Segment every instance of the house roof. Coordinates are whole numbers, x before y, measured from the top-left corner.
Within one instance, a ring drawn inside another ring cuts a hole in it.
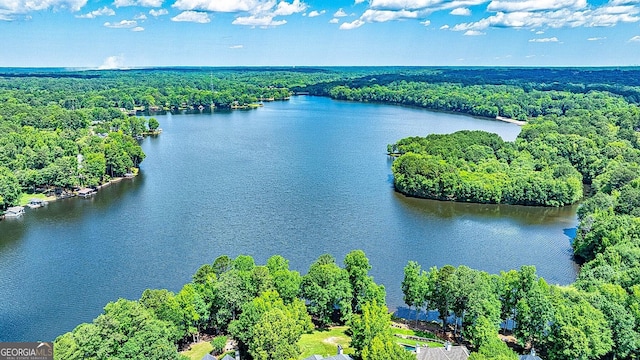
[[[340,354],[325,358],[320,355],[313,355],[304,359],[305,360],[354,360],[348,355]]]
[[[201,360],[216,360],[218,359],[214,356],[208,353],[207,354],[203,356]]]
[[[228,354],[224,356],[221,360],[236,360],[233,357]]]
[[[464,346],[452,346],[448,351],[443,347],[431,347],[421,348],[417,356],[417,360],[465,360],[470,356],[468,349]]]
[[[521,360],[542,360],[542,359],[534,354],[529,354],[527,355],[520,355],[519,358]]]
[[[352,359],[349,355],[339,354],[331,357],[324,358],[324,360],[352,360]]]

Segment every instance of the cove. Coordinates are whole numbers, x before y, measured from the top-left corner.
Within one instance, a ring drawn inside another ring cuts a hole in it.
[[[407,198],[394,191],[386,145],[404,137],[475,129],[496,132],[506,140],[514,140],[520,130],[517,125],[465,116],[385,105],[339,102],[324,98],[299,96],[287,102],[272,102],[257,110],[156,116],[165,132],[159,136],[141,141],[147,155],[138,177],[103,189],[92,199],[70,199],[53,202],[48,207],[30,211],[21,219],[0,221],[0,341],[48,341],[99,315],[107,302],[122,298],[137,299],[145,288],[166,288],[176,292],[202,264],[211,262],[219,255],[249,254],[261,265],[274,253],[289,259],[291,268],[305,274],[310,264],[322,253],[332,253],[340,262],[351,249],[363,249],[371,261],[373,278],[386,286],[389,308],[403,307],[400,287],[406,262],[414,259],[424,267],[462,264],[493,273],[532,264],[549,283],[568,284],[575,280],[577,268],[571,257],[570,235],[577,224],[574,206],[554,209],[456,203]]]

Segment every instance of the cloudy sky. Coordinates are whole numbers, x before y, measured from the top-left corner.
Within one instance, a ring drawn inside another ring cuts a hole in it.
[[[359,65],[439,65],[462,66],[478,65],[517,66],[625,66],[640,65],[640,0],[0,0],[0,67],[58,67],[125,68],[146,66]]]

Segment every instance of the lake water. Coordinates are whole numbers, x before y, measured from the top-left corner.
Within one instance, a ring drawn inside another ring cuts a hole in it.
[[[138,299],[145,288],[166,288],[177,292],[201,264],[212,262],[219,255],[249,254],[260,264],[273,254],[281,254],[290,260],[290,266],[304,274],[312,262],[323,253],[332,253],[340,262],[351,249],[364,249],[370,260],[375,280],[386,285],[389,308],[403,306],[400,285],[407,260],[416,260],[424,267],[462,264],[495,273],[529,264],[537,265],[538,273],[551,283],[568,284],[574,280],[577,268],[571,259],[570,237],[577,224],[574,206],[557,209],[451,203],[408,198],[394,192],[386,145],[406,136],[448,133],[463,129],[480,129],[498,133],[507,140],[513,140],[521,129],[513,124],[401,107],[333,101],[325,98],[295,97],[289,101],[269,103],[257,110],[207,114],[157,116],[164,131],[160,136],[141,141],[147,155],[138,177],[103,189],[92,199],[68,199],[51,203],[47,208],[28,210],[22,219],[0,221],[0,341],[50,340],[99,315],[106,303],[121,298]]]

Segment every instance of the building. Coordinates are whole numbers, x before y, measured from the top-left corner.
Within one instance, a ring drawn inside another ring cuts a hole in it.
[[[329,357],[323,357],[320,355],[313,355],[304,359],[305,360],[354,360],[348,355],[343,354],[343,349],[341,345],[337,345],[337,354],[333,356]]]
[[[447,342],[444,347],[424,347],[416,346],[416,352],[417,360],[466,360],[470,355],[469,350],[464,346],[452,346],[451,343]]]
[[[15,207],[10,207],[6,209],[4,216],[8,218],[17,217],[18,217],[22,216],[24,213],[24,207],[20,206],[13,206]]]
[[[85,198],[92,196],[96,194],[96,190],[91,188],[84,188],[78,191],[78,196]]]
[[[521,360],[542,360],[541,358],[537,356],[534,348],[532,348],[530,354],[528,355],[520,355],[519,358]]]

